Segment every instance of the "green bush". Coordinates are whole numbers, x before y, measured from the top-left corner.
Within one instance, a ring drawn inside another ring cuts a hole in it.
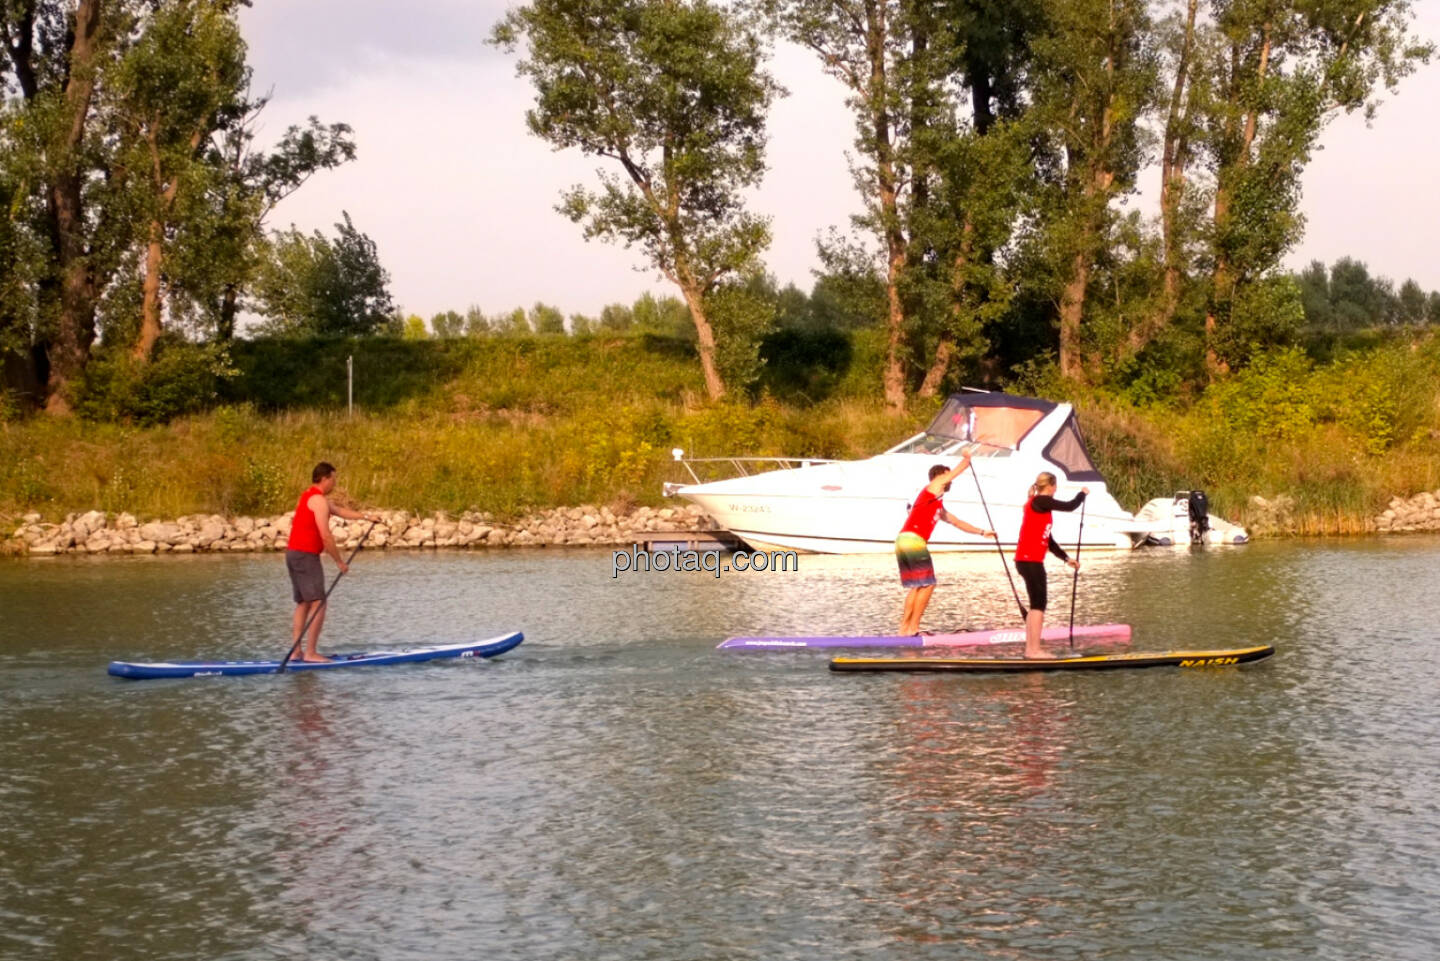
[[[167,339],[156,344],[154,357],[148,362],[139,361],[124,349],[104,349],[91,361],[78,388],[74,406],[77,413],[88,420],[121,422],[147,426],[165,423],[176,417],[205,410],[214,404],[222,382],[235,374],[225,345],[199,345]]]
[[[1258,354],[1246,369],[1229,379],[1212,386],[1206,393],[1206,400],[1222,418],[1228,429],[1268,439],[1295,438],[1311,429],[1317,420],[1316,398],[1310,381],[1313,364],[1305,353],[1296,347]]]

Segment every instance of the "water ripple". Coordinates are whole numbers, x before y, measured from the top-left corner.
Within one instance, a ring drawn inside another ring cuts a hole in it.
[[[1440,541],[1328,542],[1094,558],[1082,580],[1081,621],[1130,621],[1142,648],[1276,642],[1277,658],[1235,671],[993,677],[831,675],[820,652],[725,656],[712,648],[726,634],[883,630],[899,612],[891,564],[871,559],[807,558],[798,575],[613,579],[603,551],[365,557],[326,628],[348,648],[455,639],[523,626],[528,642],[506,659],[369,672],[131,684],[102,676],[109,657],[255,656],[283,644],[287,601],[272,558],[149,559],[142,563],[0,564],[0,805],[0,957],[91,959],[576,959],[1216,959],[1430,958],[1440,930],[1428,909],[1440,892],[1439,790],[1429,745],[1436,675],[1434,618],[1414,592],[1440,558]],[[993,559],[942,558],[935,626],[1005,622],[1013,602]]]

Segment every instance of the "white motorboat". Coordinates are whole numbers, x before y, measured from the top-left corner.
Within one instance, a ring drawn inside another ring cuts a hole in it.
[[[785,458],[686,458],[681,450],[673,453],[694,482],[665,484],[665,494],[683,497],[703,508],[717,523],[756,550],[783,549],[822,553],[892,553],[895,539],[933,464],[954,465],[965,451],[972,456],[972,469],[956,479],[945,499],[946,510],[973,525],[996,530],[1002,545],[1015,546],[1027,493],[1037,474],[1047,470],[1058,478],[1057,498],[1067,499],[1083,487],[1089,490],[1083,517],[1083,549],[1130,549],[1152,536],[1173,536],[1176,524],[1168,498],[1152,518],[1139,519],[1118,504],[1089,456],[1072,405],[1001,393],[979,391],[952,395],[925,431],[874,457],[858,461]],[[932,551],[995,550],[994,543],[941,522],[929,543]],[[1072,549],[1081,533],[1081,512],[1054,513],[1054,538]],[[707,482],[701,473],[723,465],[739,475]]]

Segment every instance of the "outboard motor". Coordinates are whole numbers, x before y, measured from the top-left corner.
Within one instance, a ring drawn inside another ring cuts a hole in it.
[[[1208,514],[1208,500],[1206,494],[1199,490],[1191,490],[1188,496],[1189,526],[1191,543],[1203,543],[1205,535],[1209,531]]]

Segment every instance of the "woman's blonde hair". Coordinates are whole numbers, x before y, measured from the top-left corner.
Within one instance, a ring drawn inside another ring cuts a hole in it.
[[[1057,482],[1055,475],[1049,472],[1041,472],[1034,483],[1029,490],[1029,496],[1033,498],[1041,487],[1048,487],[1052,488],[1056,486]]]

